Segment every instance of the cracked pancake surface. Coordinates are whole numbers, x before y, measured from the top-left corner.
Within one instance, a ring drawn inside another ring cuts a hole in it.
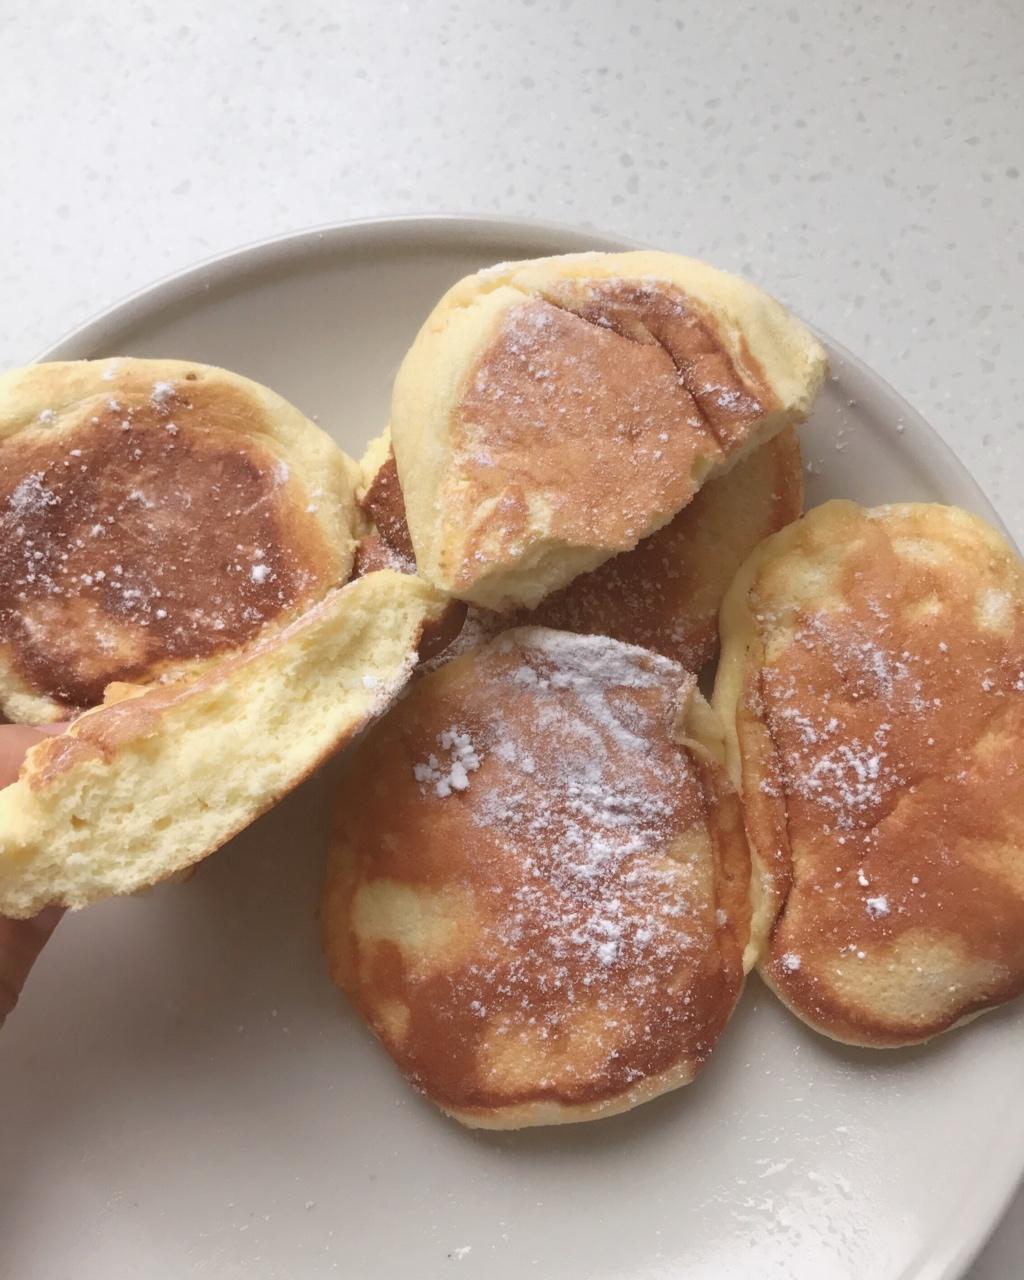
[[[395,380],[391,429],[413,547],[422,576],[469,602],[504,611],[537,604],[545,595],[651,534],[686,505],[709,476],[728,470],[741,456],[805,416],[825,372],[825,355],[813,337],[775,302],[747,283],[694,261],[666,254],[577,255],[506,265],[469,277],[452,288],[425,323]]]
[[[119,359],[39,365],[0,376],[0,711],[11,719],[54,720],[101,702],[105,685],[114,681],[143,682],[187,669],[249,643],[265,625],[289,619],[348,576],[354,550],[356,469],[326,435],[275,393],[228,371],[180,361]]]
[[[422,678],[356,749],[337,797],[331,862],[321,916],[330,971],[410,1080],[448,1113],[472,1126],[505,1128],[588,1119],[621,1111],[691,1080],[714,1047],[740,992],[748,927],[749,863],[738,800],[722,768],[720,731],[692,676],[665,658],[601,637],[580,637],[541,628],[521,628]]]
[[[755,873],[753,941],[765,980],[798,1016],[829,1036],[848,1043],[888,1046],[919,1042],[1024,991],[1024,566],[1002,537],[983,522],[955,508],[908,504],[865,510],[849,502],[831,502],[767,541],[742,569],[721,610],[723,648],[714,697],[730,743],[731,768],[742,790]]]

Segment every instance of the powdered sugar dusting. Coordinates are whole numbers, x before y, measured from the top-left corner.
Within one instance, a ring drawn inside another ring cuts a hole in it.
[[[677,694],[691,680],[673,662],[610,640],[530,628],[506,634],[493,643],[495,661],[480,665],[486,681],[480,700],[493,710],[475,716],[471,764],[492,756],[501,765],[474,778],[473,820],[516,866],[508,909],[493,923],[498,942],[513,955],[511,983],[529,1000],[530,949],[541,947],[547,983],[575,999],[609,979],[612,972],[636,995],[652,996],[652,965],[692,946],[714,923],[714,904],[683,867],[659,859],[674,833],[702,819],[700,786],[685,753],[669,741]],[[453,779],[432,756],[416,775],[443,795]],[[455,755],[471,748],[468,734],[453,727],[440,741]]]
[[[894,763],[889,746],[897,716],[921,714],[933,706],[925,696],[922,676],[914,672],[910,654],[885,645],[886,611],[877,600],[873,605],[873,634],[859,633],[845,619],[817,612],[804,617],[792,638],[797,650],[821,654],[840,670],[844,695],[860,706],[878,706],[880,713],[853,731],[840,700],[811,698],[790,674],[768,667],[762,679],[768,722],[778,747],[787,789],[826,810],[838,831],[848,833],[868,831],[887,797],[906,783],[901,769]]]
[[[8,498],[7,509],[9,514],[17,519],[32,515],[43,514],[47,509],[58,505],[60,500],[56,493],[44,483],[43,474],[37,472],[27,476],[16,485]]]

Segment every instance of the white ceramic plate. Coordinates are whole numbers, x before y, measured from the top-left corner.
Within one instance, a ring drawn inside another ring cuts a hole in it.
[[[212,859],[192,882],[97,907],[63,922],[0,1041],[0,1275],[26,1280],[185,1280],[189,1278],[427,1280],[445,1276],[603,1280],[685,1276],[690,1280],[936,1280],[960,1272],[1010,1195],[1024,1160],[1022,1008],[1006,1010],[920,1050],[880,1053],[841,1048],[801,1027],[752,978],[735,1019],[699,1082],[622,1117],[593,1124],[496,1136],[465,1132],[411,1093],[324,975],[314,921],[323,854],[329,777],[320,776]],[[226,365],[272,385],[318,419],[352,453],[384,424],[391,376],[419,323],[442,290],[464,272],[500,259],[615,245],[594,236],[534,224],[425,218],[345,226],[262,245],[183,274],[128,301],[47,352],[49,358],[164,354]],[[810,502],[841,494],[863,501],[937,498],[995,518],[977,487],[920,418],[870,371],[833,347],[835,373],[805,434]]]

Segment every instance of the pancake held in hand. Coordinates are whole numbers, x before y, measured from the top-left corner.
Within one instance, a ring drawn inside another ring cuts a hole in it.
[[[283,797],[386,706],[405,683],[415,663],[421,634],[444,611],[446,599],[416,578],[384,571],[332,592],[291,624],[258,640],[244,652],[221,659],[190,680],[143,689],[112,688],[119,700],[82,715],[66,730],[29,750],[18,781],[0,792],[0,915],[25,918],[51,902],[77,908],[114,894],[128,893],[175,875],[213,851]]]
[[[331,971],[411,1081],[447,1112],[469,1125],[499,1128],[580,1120],[618,1112],[691,1080],[713,1048],[739,996],[748,930],[749,863],[739,805],[720,764],[721,733],[692,676],[667,659],[605,639],[525,627],[424,677],[360,745],[338,795],[332,862],[323,907],[324,938]]]
[[[834,501],[769,540],[744,566],[722,609],[723,649],[714,699],[731,738],[731,763],[741,781],[759,893],[755,894],[754,934],[765,978],[795,1013],[825,1034],[850,1043],[885,1046],[919,1042],[1024,990],[1024,566],[1002,538],[981,521],[955,508],[910,504],[869,510]]]
[[[172,676],[249,643],[267,623],[285,622],[347,578],[354,554],[356,468],[324,433],[278,395],[228,371],[180,361],[121,359],[38,365],[0,376],[0,712],[13,720],[52,721],[100,702],[107,683]]]
[[[468,277],[451,288],[425,323],[395,378],[391,421],[393,444],[418,570],[427,580],[474,604],[503,611],[536,605],[544,596],[658,530],[689,502],[704,482],[806,415],[826,370],[824,351],[804,327],[753,285],[698,262],[662,252],[585,254],[503,265]]]
[[[450,658],[467,651],[513,625],[539,625],[586,634],[598,634],[659,652],[697,671],[714,656],[718,638],[717,618],[721,601],[739,566],[763,539],[798,517],[802,508],[802,464],[796,431],[789,427],[724,474],[707,483],[692,502],[668,524],[639,544],[546,598],[537,608],[505,615],[472,608],[462,635],[447,653]],[[358,560],[366,568],[389,566],[415,572],[393,455],[379,447],[386,435],[370,447],[377,470],[366,486],[361,505],[379,532],[362,540]]]

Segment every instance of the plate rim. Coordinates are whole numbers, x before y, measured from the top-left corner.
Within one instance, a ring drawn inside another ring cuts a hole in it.
[[[376,249],[389,242],[421,247],[448,245],[462,248],[502,236],[521,245],[525,253],[550,251],[553,242],[564,245],[560,252],[593,250],[613,252],[653,246],[603,231],[542,219],[488,214],[451,212],[388,215],[330,222],[249,242],[169,273],[125,295],[72,328],[37,354],[29,363],[86,358],[81,352],[98,348],[114,329],[134,325],[198,294],[236,282],[255,272],[284,268],[316,255],[363,246]],[[961,1201],[957,1213],[947,1219],[940,1235],[925,1243],[928,1255],[914,1258],[895,1280],[959,1280],[981,1251],[1024,1181],[1024,1145],[1008,1142],[1003,1161],[988,1159],[983,1177]],[[975,477],[946,440],[891,384],[843,345],[812,324],[808,325],[857,377],[889,397],[897,405],[911,450],[918,439],[930,450],[937,469],[971,491],[979,512],[1019,550],[1010,532]],[[1019,1136],[1024,1136],[1023,1116]]]

